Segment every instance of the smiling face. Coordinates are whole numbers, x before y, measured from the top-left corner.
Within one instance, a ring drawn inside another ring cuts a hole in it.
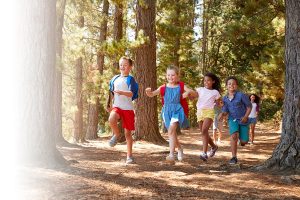
[[[132,68],[132,67],[129,62],[129,60],[122,58],[121,60],[120,58],[119,65],[119,69],[121,73],[121,75],[126,76],[128,76]]]
[[[250,97],[251,102],[254,102],[255,101],[255,97],[256,96],[252,95]]]
[[[166,75],[168,83],[171,84],[176,84],[178,81],[178,77],[179,79],[178,74],[174,71],[176,70],[168,69],[167,71],[167,75]]]
[[[205,76],[204,79],[204,87],[208,89],[212,89],[213,87],[213,85],[215,82],[211,77],[207,76]]]
[[[227,81],[227,85],[226,86],[228,90],[228,92],[232,93],[236,91],[238,87],[236,80],[232,79],[230,79]]]

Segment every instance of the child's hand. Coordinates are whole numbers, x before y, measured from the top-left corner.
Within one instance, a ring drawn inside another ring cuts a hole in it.
[[[105,109],[109,114],[111,112],[112,108],[113,107],[106,107]]]
[[[182,97],[183,99],[189,97],[189,92],[184,92],[182,95]]]
[[[223,113],[220,113],[218,116],[218,121],[222,121],[223,119]]]
[[[151,89],[150,87],[146,88],[145,91],[147,96],[151,96],[151,92],[152,94]]]
[[[248,119],[248,117],[244,116],[241,120],[242,123],[247,123]]]

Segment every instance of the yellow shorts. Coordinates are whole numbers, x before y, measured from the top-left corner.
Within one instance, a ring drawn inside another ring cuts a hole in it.
[[[209,118],[213,120],[214,118],[215,113],[214,115],[214,109],[199,109],[201,110],[197,110],[197,122],[203,121],[205,118]]]

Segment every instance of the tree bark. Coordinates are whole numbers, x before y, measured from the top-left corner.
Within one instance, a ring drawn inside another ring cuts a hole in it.
[[[156,60],[156,39],[155,20],[156,10],[155,8],[156,4],[156,0],[138,0],[137,3],[136,13],[137,19],[137,33],[142,30],[144,34],[149,40],[144,44],[137,48],[135,57],[136,63],[136,78],[139,85],[139,97],[137,101],[135,135],[136,138],[142,138],[149,142],[158,143],[165,143],[165,141],[162,137],[159,132],[158,124],[157,103],[157,98],[150,98],[145,95],[145,88],[150,87],[153,89],[157,88]]]
[[[114,18],[114,22],[113,37],[115,41],[116,42],[120,42],[123,36],[123,7],[124,2],[122,1],[115,3]],[[119,57],[119,55],[123,55],[124,52],[120,52],[116,55],[115,60],[115,61],[113,65],[115,70],[117,71],[119,67],[118,61]]]
[[[99,97],[100,89],[100,85],[95,87],[97,88],[96,89],[95,94],[91,94],[96,96],[95,97],[95,103],[91,103],[89,104],[88,117],[88,123],[86,135],[86,139],[95,139],[99,136],[97,136],[99,117],[99,113],[100,107],[104,105],[100,105]],[[109,4],[108,0],[104,0],[103,3],[103,11],[102,16],[103,14],[103,20],[101,23],[99,41],[101,45],[105,40],[106,42],[107,32],[107,20],[108,16]],[[103,75],[104,65],[104,53],[100,51],[98,51],[97,56],[97,67],[99,71],[100,76]]]
[[[76,60],[76,106],[77,108],[75,112],[74,129],[74,138],[76,142],[81,142],[84,140],[83,131],[83,110],[82,91],[82,67],[83,69],[82,61],[82,57],[81,57]]]
[[[176,34],[175,38],[174,49],[174,53],[173,51],[174,57],[174,65],[178,67],[179,68],[180,68],[179,57],[180,44],[181,34],[179,30]],[[180,11],[181,11],[179,6],[180,6],[178,1],[177,3],[174,4],[176,4],[175,11],[174,26],[175,24],[176,28],[179,28],[180,26],[179,19],[180,15]]]
[[[18,91],[20,106],[18,116],[18,121],[21,134],[18,135],[18,161],[22,163],[27,163],[33,165],[45,166],[50,167],[63,165],[67,162],[56,148],[55,139],[55,133],[58,129],[55,119],[59,117],[59,113],[55,93],[55,83],[56,79],[55,62],[55,36],[56,14],[56,0],[23,0],[18,2],[17,9],[18,16],[17,20],[19,24],[17,30],[19,34],[18,41],[17,58],[19,58],[20,73],[20,77],[17,83],[20,91]]]
[[[62,61],[62,52],[63,44],[62,46],[63,41],[62,37],[63,33],[64,16],[65,10],[66,0],[58,0],[57,3],[57,14],[56,35],[56,60],[57,58],[55,70],[56,68],[55,93],[55,99],[56,103],[55,104],[58,108],[54,110],[58,110],[57,116],[59,117],[55,118],[55,122],[57,130],[55,132],[55,140],[57,145],[68,145],[69,143],[63,138],[62,129],[62,68],[63,70]]]
[[[207,62],[208,44],[208,35],[209,23],[209,19],[208,15],[210,7],[210,0],[203,0],[203,16],[202,33],[202,74],[205,74],[207,70]]]
[[[295,170],[300,170],[300,100],[300,30],[300,1],[296,0],[285,0],[286,10],[285,47],[285,62],[286,66],[285,81],[285,94],[282,132],[280,141],[273,153],[272,157],[267,160],[262,167],[265,168],[269,168],[277,170],[286,170],[290,169]]]

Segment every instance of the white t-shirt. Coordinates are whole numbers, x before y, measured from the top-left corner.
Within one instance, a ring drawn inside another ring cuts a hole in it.
[[[219,92],[217,90],[213,89],[211,90],[204,87],[199,87],[201,88],[196,88],[196,90],[198,93],[199,97],[197,103],[197,109],[213,109],[215,104],[215,100],[220,98],[221,97]]]
[[[257,104],[256,103],[252,103],[252,108],[250,113],[248,117],[251,118],[256,118],[257,116],[256,110],[257,108]]]
[[[120,95],[115,93],[114,95],[113,106],[113,107],[117,107],[123,110],[134,110],[132,99],[131,97],[128,97],[124,95]],[[114,81],[114,90],[130,91],[130,90],[126,81],[127,79],[127,77],[121,76]]]

